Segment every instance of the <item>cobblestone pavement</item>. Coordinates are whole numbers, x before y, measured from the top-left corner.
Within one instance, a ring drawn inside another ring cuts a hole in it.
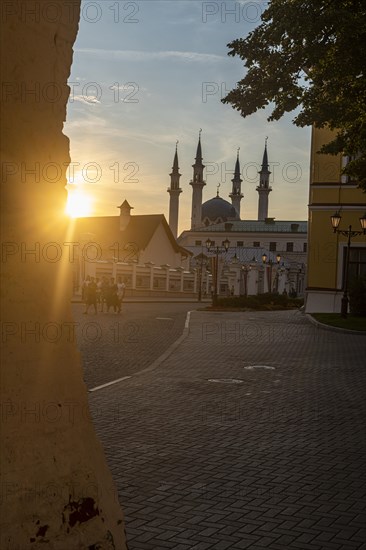
[[[365,375],[366,339],[362,336],[330,332],[311,325],[300,312],[224,313],[192,312],[190,333],[170,357],[154,370],[134,376],[118,384],[90,394],[90,401],[97,430],[102,441],[126,516],[126,527],[129,550],[183,550],[268,549],[337,550],[366,549],[365,532]]]
[[[85,306],[81,304],[73,304],[73,313],[76,326],[75,332],[83,360],[84,379],[89,389],[124,376],[131,375],[149,365],[163,353],[182,333],[187,311],[197,307],[197,303],[178,304],[136,303],[124,303],[121,315],[106,312],[95,315],[90,307],[89,315],[84,315]]]

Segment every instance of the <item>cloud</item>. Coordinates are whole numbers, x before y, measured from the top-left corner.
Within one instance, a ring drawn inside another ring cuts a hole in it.
[[[97,56],[101,58],[125,60],[128,61],[148,61],[155,60],[180,59],[184,61],[204,62],[215,61],[221,61],[226,60],[226,56],[222,56],[214,54],[185,51],[152,51],[130,50],[112,50],[89,48],[76,48],[75,52],[84,54]]]
[[[75,95],[72,97],[72,101],[75,101],[90,105],[96,104],[100,104],[100,103],[99,99],[95,96],[89,95]]]

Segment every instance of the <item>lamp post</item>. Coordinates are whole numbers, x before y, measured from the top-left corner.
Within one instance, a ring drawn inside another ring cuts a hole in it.
[[[212,241],[208,238],[206,242],[206,247],[208,252],[215,252],[215,262],[213,276],[214,274],[214,287],[212,303],[213,307],[217,305],[218,289],[218,255],[229,250],[230,242],[227,238],[223,242],[223,246],[219,246],[213,247]]]
[[[297,295],[301,296],[303,293],[303,287],[302,280],[303,270],[304,264],[299,264],[297,270],[297,278],[296,289]]]
[[[206,267],[206,258],[204,261],[204,257],[203,252],[202,250],[200,257],[200,267],[198,273],[199,277],[198,278],[199,283],[198,286],[198,301],[201,302],[202,298],[202,292],[203,272],[203,267],[207,268]]]
[[[282,261],[282,266],[280,264],[276,272],[275,281],[275,292],[278,293],[279,293],[279,285],[280,275],[284,273],[285,272],[285,268],[283,266],[284,265]]]
[[[272,271],[274,263],[271,259],[268,262],[269,267],[268,282],[269,292],[272,293]],[[281,259],[281,255],[278,253],[276,256],[276,261],[277,265],[280,263]],[[267,255],[264,253],[262,256],[262,260],[265,265],[267,262]]]
[[[241,267],[242,277],[243,275],[244,281],[244,294],[246,298],[248,295],[248,272],[252,270],[251,265],[246,265],[244,263]]]
[[[339,225],[341,220],[341,216],[338,210],[331,217],[331,222],[334,233],[340,234],[347,237],[347,241],[346,256],[344,276],[343,283],[343,294],[341,302],[341,315],[343,318],[347,318],[349,298],[348,297],[348,279],[351,238],[358,236],[362,234],[366,235],[366,213],[361,217],[359,219],[362,231],[352,230],[352,225],[349,225],[348,229],[346,230],[339,229]]]

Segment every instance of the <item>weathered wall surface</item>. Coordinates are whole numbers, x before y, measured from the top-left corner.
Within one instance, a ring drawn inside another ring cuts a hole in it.
[[[66,199],[65,173],[69,158],[69,144],[62,132],[69,90],[66,84],[72,60],[72,49],[78,28],[80,2],[16,0],[2,5],[2,35],[1,188],[1,231],[2,243],[1,288],[2,352],[1,363],[2,417],[2,503],[1,550],[19,550],[45,548],[58,550],[89,549],[125,549],[123,519],[111,477],[89,415],[86,390],[82,378],[80,359],[77,352],[70,306],[72,254],[67,242],[72,241],[63,212]]]

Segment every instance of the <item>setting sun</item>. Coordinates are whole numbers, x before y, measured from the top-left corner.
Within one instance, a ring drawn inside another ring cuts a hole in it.
[[[80,191],[68,191],[68,197],[66,207],[66,214],[72,217],[81,217],[90,215],[92,210],[92,202],[90,197],[84,193]]]

